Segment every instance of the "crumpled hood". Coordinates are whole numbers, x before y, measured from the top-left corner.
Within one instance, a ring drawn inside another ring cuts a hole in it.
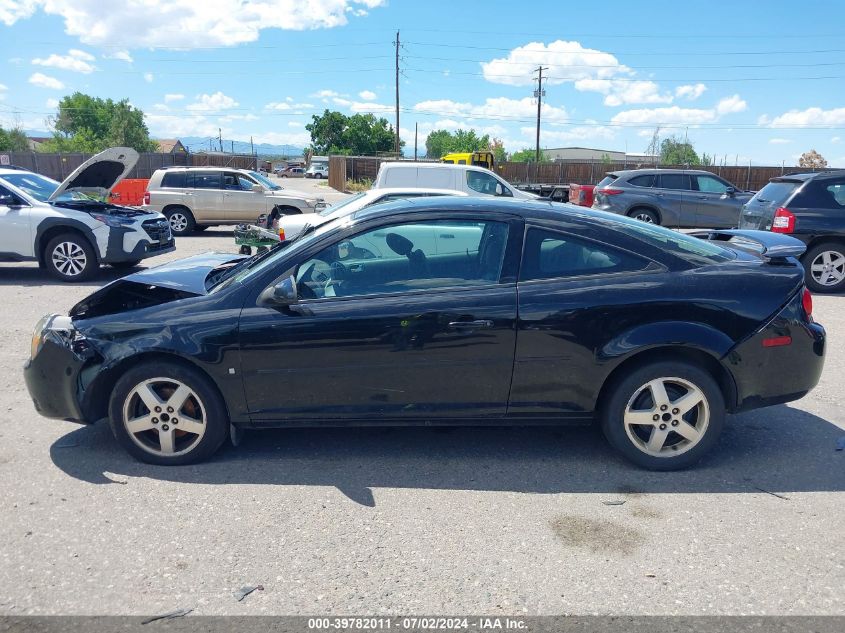
[[[72,308],[68,314],[73,318],[88,318],[143,308],[207,293],[205,282],[210,272],[223,265],[244,259],[245,256],[222,253],[206,253],[178,260],[149,269],[134,273],[110,283],[87,297]]]

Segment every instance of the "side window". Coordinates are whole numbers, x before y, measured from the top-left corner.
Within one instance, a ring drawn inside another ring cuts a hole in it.
[[[14,202],[13,204],[20,205],[25,204],[20,198],[20,197],[5,187],[0,184],[0,196],[8,196],[12,198]]]
[[[236,175],[237,181],[237,188],[246,191],[252,191],[252,186],[259,183],[243,175]]]
[[[221,172],[194,172],[193,187],[199,189],[222,189]]]
[[[835,202],[839,205],[845,207],[845,181],[842,182],[834,183],[827,186],[826,189],[830,196],[832,196]]]
[[[500,279],[509,225],[501,222],[458,220],[437,220],[378,227],[330,245],[298,267],[295,276],[299,295],[305,298],[343,297],[405,292],[429,289],[436,290],[453,287],[471,287],[496,283]],[[448,236],[449,249],[438,249],[439,241]]]
[[[595,243],[547,230],[530,228],[526,237],[520,276],[520,281],[616,273],[643,270],[648,266],[648,261],[606,245]]]
[[[702,192],[711,193],[726,194],[728,186],[726,184],[714,177],[700,175],[695,177],[698,186],[698,190]]]
[[[186,185],[186,171],[170,171],[164,173],[161,183],[161,188],[184,188]]]
[[[685,174],[661,174],[659,177],[659,187],[661,188],[675,190],[689,190],[691,189],[689,176]]]
[[[478,171],[468,170],[466,173],[467,185],[470,189],[488,195],[496,196],[496,186],[501,184],[502,190],[502,195],[507,196],[513,196],[509,189],[500,183],[495,177],[490,174]]]
[[[631,186],[650,188],[654,186],[655,175],[651,174],[636,176],[628,180],[628,184],[633,185]]]

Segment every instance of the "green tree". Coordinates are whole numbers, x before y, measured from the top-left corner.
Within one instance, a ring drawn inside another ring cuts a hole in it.
[[[17,127],[6,130],[0,127],[0,151],[15,151],[20,152],[29,150],[29,143],[25,133],[21,128]]]
[[[507,154],[504,147],[502,140],[497,138],[492,138],[490,145],[490,149],[493,153],[496,164],[500,164],[507,160]]]
[[[322,115],[312,115],[312,122],[305,126],[311,135],[312,143],[311,148],[315,154],[370,155],[389,152],[394,149],[395,137],[394,129],[385,118],[378,118],[372,114],[356,114],[349,117],[339,112],[326,109]],[[400,147],[405,145],[403,140]]]
[[[70,151],[91,153],[101,151],[112,146],[129,146],[140,152],[151,152],[157,150],[157,143],[150,139],[148,129],[144,121],[144,113],[130,104],[126,99],[116,102],[111,99],[103,99],[77,92],[65,97],[59,102],[57,114],[53,120],[55,131],[53,139],[41,145],[42,151]]]
[[[701,165],[701,160],[690,142],[683,140],[679,137],[674,136],[662,140],[660,147],[660,162],[665,165]]]
[[[456,152],[470,152],[493,149],[489,135],[478,136],[474,129],[467,130],[459,129],[452,133],[447,130],[437,130],[430,133],[426,141],[426,158],[438,159],[446,154]],[[504,152],[503,145],[500,151]]]
[[[509,157],[512,162],[535,162],[536,158],[536,149],[522,149],[522,150],[515,152]],[[550,156],[541,150],[540,162],[547,163],[545,162],[551,162]]]
[[[430,133],[426,140],[426,157],[430,159],[440,159],[443,155],[448,154],[451,150],[453,138],[451,133],[446,130],[435,130]]]

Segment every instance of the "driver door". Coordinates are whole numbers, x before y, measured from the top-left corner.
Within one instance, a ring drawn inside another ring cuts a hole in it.
[[[34,242],[31,232],[31,207],[22,200],[18,195],[13,193],[7,188],[0,186],[0,223],[0,254],[11,254],[26,257],[34,257]]]
[[[507,407],[515,342],[516,297],[515,274],[504,269],[504,255],[510,229],[508,222],[469,220],[425,220],[382,226],[338,238],[303,257],[293,272],[300,300],[287,307],[254,306],[243,309],[240,324],[242,367],[250,415],[255,422],[301,419],[337,419],[358,420],[504,416]],[[464,227],[465,251],[438,256],[435,247],[414,244],[413,237]],[[375,252],[372,244],[387,244],[389,252]]]

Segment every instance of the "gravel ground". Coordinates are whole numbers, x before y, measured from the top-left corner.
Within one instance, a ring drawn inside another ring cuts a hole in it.
[[[845,395],[842,390],[845,297],[816,297],[816,318],[828,328],[830,347],[821,385],[803,401],[731,417],[718,449],[693,471],[661,474],[639,471],[616,457],[592,429],[415,429],[283,430],[250,433],[239,449],[225,448],[211,463],[171,469],[138,464],[117,447],[106,425],[84,427],[38,417],[26,393],[21,372],[34,322],[45,312],[62,312],[117,274],[112,271],[84,287],[51,283],[33,265],[0,265],[0,330],[6,334],[0,346],[0,485],[4,494],[0,516],[0,614],[151,614],[192,607],[195,614],[460,614],[845,614],[845,529],[845,452],[834,451],[837,439],[845,436]],[[199,236],[180,239],[177,253],[147,261],[146,266],[205,250],[235,250],[230,230],[212,229]],[[232,592],[257,583],[264,586],[238,603]],[[326,191],[316,183],[297,181],[291,188]],[[772,367],[769,371],[789,373],[789,367]]]

